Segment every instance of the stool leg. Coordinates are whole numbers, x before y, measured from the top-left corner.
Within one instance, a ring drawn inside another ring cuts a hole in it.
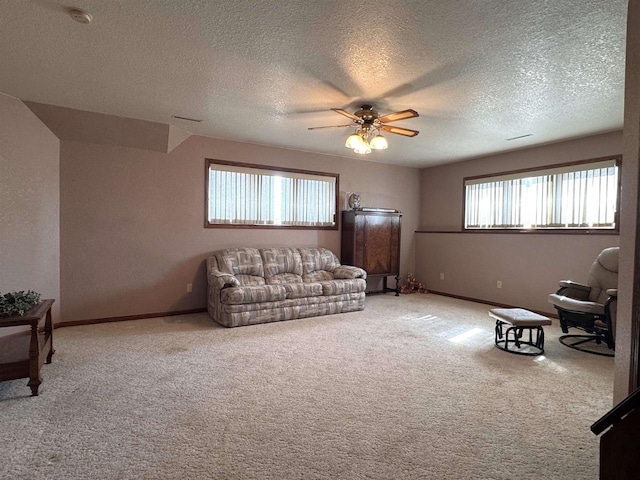
[[[509,336],[511,331],[511,329],[509,326],[504,332],[504,349],[508,351]]]
[[[511,339],[512,343],[515,343],[516,348],[519,348],[518,329],[515,327],[510,326],[512,327],[507,328],[505,335],[505,350],[508,350],[508,344],[510,336],[511,334]]]
[[[495,344],[498,345],[498,341],[502,339],[503,335],[502,327],[503,323],[499,320],[496,321],[495,330]]]

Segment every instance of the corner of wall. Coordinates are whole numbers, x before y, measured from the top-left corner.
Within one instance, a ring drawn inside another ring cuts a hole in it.
[[[167,153],[171,153],[174,149],[180,145],[192,135],[191,133],[181,129],[172,125],[169,125],[168,140],[168,144]]]
[[[34,290],[42,294],[44,298],[55,298],[54,319],[59,321],[60,301],[60,141],[21,100],[5,95],[0,95],[0,190],[0,223],[3,227],[0,231],[0,243],[3,247],[0,253],[0,290]]]

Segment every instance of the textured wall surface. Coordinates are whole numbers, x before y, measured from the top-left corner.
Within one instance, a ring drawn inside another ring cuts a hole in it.
[[[43,298],[54,298],[54,320],[59,322],[60,294],[60,258],[59,225],[60,204],[59,189],[59,141],[29,109],[19,100],[0,94],[0,292],[31,289],[42,294]]]
[[[612,235],[579,236],[544,234],[535,235],[523,234],[479,234],[434,233],[430,234],[416,234],[416,275],[431,290],[551,313],[555,310],[547,301],[548,294],[556,292],[560,280],[570,279],[582,283],[586,282],[589,270],[596,257],[604,248],[618,245],[620,237]],[[502,289],[497,289],[497,281],[502,281]],[[444,280],[440,280],[439,273],[444,273]]]
[[[116,146],[61,141],[61,286],[63,302],[62,321],[67,321],[199,308],[206,305],[204,258],[213,250],[242,245],[258,247],[295,245],[327,247],[340,254],[340,231],[247,229],[204,229],[204,187],[205,158],[210,158],[329,172],[340,174],[341,208],[346,205],[344,192],[361,192],[363,206],[395,208],[403,212],[401,271],[405,274],[413,269],[415,260],[413,234],[418,223],[419,187],[419,171],[415,169],[284,149],[192,136],[169,154]],[[186,293],[186,283],[193,283],[193,293]]]
[[[167,153],[168,149],[170,126],[164,123],[158,123],[73,109],[31,102],[24,102],[60,140],[70,140],[78,142],[125,146]]]
[[[549,312],[554,311],[547,301],[547,295],[557,289],[557,281],[564,279],[585,281],[592,262],[604,247],[619,245],[619,235],[579,235],[452,233],[417,233],[416,238],[416,275],[432,290]],[[596,136],[427,169],[421,170],[421,230],[440,230],[460,232],[462,225],[463,197],[463,177],[494,173],[580,160],[622,153],[622,131]],[[502,290],[495,287],[498,280],[503,282]],[[440,280],[440,273],[444,273],[444,280]]]
[[[621,239],[620,302],[618,310],[619,320],[617,326],[616,351],[616,369],[614,391],[614,403],[620,402],[631,392],[629,382],[631,373],[632,353],[632,335],[639,336],[640,332],[632,332],[632,302],[634,282],[640,281],[638,272],[634,270],[634,258],[638,244],[637,234],[639,157],[640,147],[640,32],[637,27],[640,22],[640,1],[629,1],[629,11],[627,41],[627,62],[625,100],[623,186],[621,213],[622,219]]]

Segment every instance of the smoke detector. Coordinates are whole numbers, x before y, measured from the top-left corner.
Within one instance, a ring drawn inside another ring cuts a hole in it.
[[[92,15],[80,9],[76,8],[70,8],[69,13],[72,19],[80,23],[87,24],[91,23],[92,19]]]

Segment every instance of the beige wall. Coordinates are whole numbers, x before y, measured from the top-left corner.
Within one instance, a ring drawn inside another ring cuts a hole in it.
[[[616,346],[616,367],[614,389],[614,404],[619,403],[633,390],[630,381],[632,373],[631,364],[635,360],[632,348],[633,337],[637,337],[640,333],[632,328],[634,283],[639,281],[634,260],[637,247],[638,186],[640,139],[640,32],[637,27],[640,21],[640,1],[630,1],[628,9],[625,92],[624,151],[623,174],[622,178],[621,237],[620,299],[618,309],[618,316]],[[635,311],[636,320],[640,313]]]
[[[45,298],[55,298],[53,313],[56,323],[60,318],[60,278],[59,274],[60,260],[59,223],[60,204],[59,195],[59,141],[29,109],[19,100],[0,94],[0,292],[31,290],[38,292]]]
[[[418,224],[419,180],[418,170],[371,162],[202,137],[193,135],[169,154],[140,149],[63,140],[61,146],[61,289],[64,321],[69,321],[201,308],[206,304],[204,260],[212,250],[237,246],[319,245],[340,252],[340,232],[334,231],[244,229],[204,229],[204,158],[211,158],[339,173],[342,196],[348,191],[360,191],[364,206],[396,208],[403,212],[402,273],[412,271],[415,261],[414,232]],[[193,283],[193,293],[186,293],[186,283]]]
[[[471,233],[418,233],[416,237],[416,276],[432,290],[552,313],[553,309],[547,301],[547,295],[557,289],[557,280],[566,279],[585,281],[591,264],[599,252],[606,247],[619,245],[619,237],[615,235],[498,234]],[[463,181],[464,177],[581,160],[622,153],[622,131],[590,137],[425,169],[421,170],[421,230],[440,230],[460,232],[462,225]],[[496,289],[497,280],[503,281],[503,289]],[[444,280],[440,280],[440,273],[444,273]]]
[[[591,265],[599,252],[604,248],[618,245],[618,236],[598,235],[592,237],[545,234],[536,235],[434,233],[416,235],[417,254],[416,259],[416,275],[431,290],[554,314],[553,306],[547,302],[547,295],[558,290],[558,280],[569,279],[585,283]],[[502,282],[502,288],[498,289],[496,285],[498,280]],[[439,273],[444,273],[444,280],[440,280]]]

